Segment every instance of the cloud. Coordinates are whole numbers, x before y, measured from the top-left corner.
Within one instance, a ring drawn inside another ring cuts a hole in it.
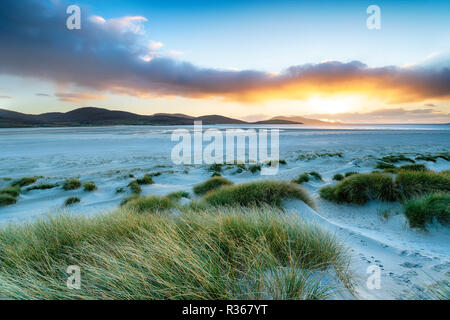
[[[50,97],[50,95],[45,93],[37,93],[34,95],[38,96],[43,97]]]
[[[10,96],[4,95],[0,95],[0,99],[12,99],[12,97]]]
[[[55,96],[59,98],[60,101],[69,102],[79,102],[85,100],[103,100],[107,98],[102,95],[98,95],[89,93],[56,93]]]
[[[393,108],[389,108],[385,109],[380,109],[365,113],[360,113],[356,112],[352,113],[322,114],[311,114],[307,115],[308,118],[334,120],[332,121],[338,121],[350,123],[371,123],[375,122],[394,123],[404,123],[406,118],[408,122],[417,123],[438,122],[449,123],[450,119],[450,113],[443,112],[428,108],[426,109],[415,109]]]
[[[145,28],[146,18],[141,16],[129,16],[108,20],[98,16],[90,16],[87,8],[82,8],[82,30],[68,30],[65,26],[66,15],[65,11],[66,5],[61,1],[50,3],[37,0],[3,0],[0,15],[0,41],[5,44],[0,52],[0,74],[9,74],[52,81],[62,85],[71,85],[89,91],[104,91],[120,94],[144,97],[179,96],[193,98],[222,98],[226,100],[253,102],[274,99],[288,99],[303,100],[313,95],[333,95],[337,93],[362,94],[391,104],[445,100],[450,99],[450,64],[448,59],[438,65],[418,65],[408,68],[391,66],[372,68],[358,61],[347,62],[327,61],[321,63],[292,66],[277,74],[254,70],[225,70],[198,67],[190,63],[176,60],[171,53],[165,55],[159,51],[163,43],[150,40]]]

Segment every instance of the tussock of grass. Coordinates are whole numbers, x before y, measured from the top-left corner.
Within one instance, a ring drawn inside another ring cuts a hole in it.
[[[146,197],[137,197],[129,199],[125,204],[125,207],[137,213],[146,213],[157,212],[166,210],[175,206],[172,200],[168,197],[150,196]]]
[[[392,177],[390,175],[379,173],[371,173],[369,174],[359,174],[353,175],[347,178],[335,185],[325,187],[320,190],[320,196],[327,200],[340,203],[344,202],[360,204],[361,205],[371,200],[378,199],[384,201],[394,201],[397,197]]]
[[[375,169],[395,169],[396,167],[396,166],[390,163],[382,162],[378,162],[376,166],[375,165]]]
[[[145,174],[142,179],[137,179],[136,182],[140,185],[145,185],[154,184],[154,182],[151,174]]]
[[[140,194],[142,191],[142,189],[137,181],[133,181],[129,183],[128,186],[132,192],[132,193],[136,194]]]
[[[322,176],[320,175],[321,174],[315,171],[311,171],[310,173],[309,171],[309,175],[313,176],[314,177],[319,180],[322,180]]]
[[[254,174],[255,173],[260,172],[261,170],[261,165],[257,164],[255,165],[250,165],[248,168],[249,171]]]
[[[346,178],[352,175],[358,174],[358,172],[354,172],[353,171],[349,172],[346,172],[345,175]]]
[[[409,221],[411,227],[420,227],[424,228],[426,223],[431,223],[435,219],[439,222],[445,225],[450,225],[450,194],[446,193],[436,193],[427,195],[422,198],[411,200],[406,203],[404,207],[404,211],[405,215]]]
[[[203,195],[212,190],[214,190],[223,187],[223,186],[232,185],[233,183],[227,179],[222,177],[213,177],[202,183],[195,186],[194,186],[193,190],[195,194],[199,195]]]
[[[9,194],[4,193],[0,193],[0,206],[4,206],[8,205],[15,204],[17,200],[15,200],[17,199]]]
[[[428,171],[428,168],[423,164],[407,164],[409,165],[404,165],[400,166],[399,170],[414,171]]]
[[[12,182],[11,186],[14,187],[22,187],[27,186],[36,182],[37,181],[37,177],[24,177],[20,179],[13,182]]]
[[[94,182],[87,182],[83,183],[83,185],[84,191],[89,192],[91,192],[97,190],[97,187]]]
[[[415,163],[415,161],[414,160],[403,155],[390,155],[380,158],[381,161],[389,163],[395,163],[403,161],[412,162],[410,163]]]
[[[15,198],[19,196],[21,189],[20,191],[20,187],[16,186],[17,187],[6,187],[0,190],[0,194],[6,194],[11,196]]]
[[[81,187],[81,182],[77,179],[68,179],[64,182],[63,187],[63,189],[67,191],[71,190],[75,190]]]
[[[450,192],[450,175],[443,173],[438,173],[431,171],[405,171],[401,170],[398,174],[396,178],[396,184],[399,190],[399,193],[403,199],[408,199],[425,194],[429,193],[442,192]]]
[[[290,182],[300,184],[304,182],[309,182],[310,179],[308,173],[304,173],[300,175],[299,176],[299,177],[295,179],[294,179]]]
[[[222,172],[222,164],[216,163],[214,164],[213,164],[209,167],[209,171],[217,172],[218,173]]]
[[[344,177],[342,174],[338,173],[333,176],[333,180],[337,181],[341,181],[345,178]]]
[[[177,214],[137,214],[123,207],[120,211],[107,215],[91,217],[61,215],[39,220],[32,223],[0,229],[0,296],[9,299],[259,299],[263,298],[318,299],[326,298],[336,287],[319,283],[316,277],[308,277],[307,270],[335,269],[341,279],[347,279],[348,258],[345,250],[335,238],[315,227],[308,225],[273,208],[249,209],[212,209],[208,211],[193,212],[188,209]],[[69,265],[79,265],[82,271],[82,285],[80,290],[70,290],[66,288],[67,275],[65,271]]]
[[[41,184],[33,186],[26,188],[26,191],[38,190],[42,190],[51,189],[56,187],[59,185],[55,184],[44,183],[42,184]]]
[[[213,172],[211,176],[212,177],[221,177],[221,174],[217,172]]]
[[[257,181],[231,186],[227,186],[214,191],[209,192],[204,198],[204,201],[209,204],[215,206],[259,206],[263,205],[280,206],[283,199],[298,199],[313,207],[314,205],[313,201],[307,192],[299,186],[288,182],[270,181]]]
[[[68,206],[81,202],[80,198],[76,197],[71,197],[67,199],[66,199],[64,203],[65,206]]]
[[[166,196],[170,199],[174,200],[178,200],[182,198],[190,198],[190,194],[188,192],[184,191],[177,191],[175,192],[170,193]]]

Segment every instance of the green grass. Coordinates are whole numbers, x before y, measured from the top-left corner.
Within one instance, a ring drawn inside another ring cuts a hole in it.
[[[261,170],[261,165],[257,164],[258,165],[250,165],[248,168],[249,171],[254,174],[255,173],[260,172]]]
[[[64,182],[63,187],[63,189],[67,191],[71,190],[75,190],[81,187],[81,182],[77,179],[68,179]]]
[[[94,182],[90,181],[92,182],[87,182],[83,183],[83,185],[84,191],[88,192],[92,192],[98,189],[97,188],[97,187]]]
[[[396,184],[402,199],[410,199],[414,197],[423,195],[428,193],[443,192],[450,192],[450,175],[443,173],[438,173],[431,171],[399,171],[399,172],[396,178]]]
[[[132,193],[136,194],[140,194],[142,191],[142,189],[137,181],[133,181],[129,183],[128,186],[132,192]]]
[[[353,171],[349,172],[346,172],[345,175],[346,178],[352,175],[358,174],[358,172],[354,172]]]
[[[368,201],[378,199],[384,201],[395,201],[397,195],[392,176],[381,173],[371,173],[369,174],[359,174],[353,175],[347,178],[335,185],[322,188],[319,192],[321,197],[327,200],[339,203],[345,202],[359,204],[361,205],[367,203]]]
[[[38,178],[36,177],[24,177],[11,183],[11,186],[14,187],[22,187],[27,186],[36,182]]]
[[[80,198],[76,197],[70,197],[66,199],[64,203],[64,206],[69,206],[74,204],[79,203],[81,202]]]
[[[195,194],[199,195],[203,195],[210,191],[223,187],[223,186],[232,185],[233,183],[227,179],[222,177],[213,177],[202,183],[195,186],[194,186],[193,190]]]
[[[406,165],[403,165],[399,167],[399,170],[414,171],[428,171],[429,169],[423,164],[410,164]]]
[[[57,184],[43,183],[38,185],[37,185],[26,188],[26,191],[39,190],[43,190],[50,189],[54,188],[58,186]]]
[[[304,202],[311,207],[315,207],[313,201],[307,192],[298,185],[286,182],[272,181],[263,180],[265,181],[248,182],[247,183],[224,187],[206,194],[203,200],[210,205],[217,206],[245,206],[243,207],[268,205],[280,207],[283,199],[298,199]]]
[[[208,170],[210,171],[219,173],[222,172],[222,164],[216,163],[210,166]]]
[[[309,182],[310,179],[308,173],[304,173],[300,175],[299,176],[299,177],[295,179],[294,179],[290,182],[300,184],[304,182]]]
[[[0,194],[6,194],[11,196],[15,198],[19,196],[21,190],[19,186],[14,187],[10,186],[12,187],[6,187],[2,189],[0,189]]]
[[[309,175],[313,176],[314,177],[319,180],[322,180],[322,176],[320,175],[321,174],[315,171],[311,171],[310,173],[309,171]]]
[[[0,297],[8,299],[111,299],[117,300],[162,299],[322,299],[327,298],[338,288],[333,285],[319,282],[319,278],[309,273],[320,270],[335,269],[344,283],[349,283],[348,260],[347,251],[334,237],[311,225],[304,223],[273,208],[248,209],[224,208],[193,212],[187,209],[175,214],[165,212],[149,214],[137,214],[130,208],[124,207],[114,213],[92,217],[61,215],[46,217],[33,222],[0,228]],[[67,276],[66,270],[69,265],[79,265],[82,271],[81,290],[71,290],[66,287]]]
[[[136,182],[140,185],[145,185],[154,184],[154,182],[151,174],[146,174],[141,178],[136,180]]]
[[[338,173],[333,176],[333,180],[338,181],[342,181],[344,179],[344,175],[343,175],[339,173]]]
[[[137,197],[129,199],[124,205],[126,208],[130,209],[134,212],[139,213],[149,213],[163,211],[175,207],[174,201],[168,197],[150,196],[145,197]]]
[[[375,169],[395,169],[396,167],[396,166],[390,163],[382,162],[378,162],[376,166],[375,165]]]
[[[409,222],[411,227],[419,227],[424,228],[426,223],[431,223],[435,219],[442,224],[446,225],[450,225],[450,193],[433,193],[420,198],[411,200],[406,203],[404,207],[404,212]]]
[[[388,155],[378,159],[384,162],[391,163],[395,163],[404,161],[414,163],[416,162],[414,160],[403,155]]]
[[[175,192],[170,193],[166,196],[170,199],[174,200],[178,200],[182,198],[190,198],[190,194],[188,192],[184,191],[177,191]]]
[[[221,174],[217,172],[213,172],[211,176],[212,177],[221,177]]]
[[[9,194],[4,193],[0,193],[0,207],[9,205],[14,204],[17,202],[16,197],[14,197]]]

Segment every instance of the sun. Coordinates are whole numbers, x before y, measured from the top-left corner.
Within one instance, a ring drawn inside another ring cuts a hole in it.
[[[343,96],[323,97],[318,95],[309,98],[305,103],[311,113],[317,113],[334,114],[352,111],[361,107],[361,97],[357,96]]]

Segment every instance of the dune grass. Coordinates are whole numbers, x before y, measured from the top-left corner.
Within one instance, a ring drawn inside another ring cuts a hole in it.
[[[261,171],[262,167],[261,169],[261,165],[257,164],[253,165],[250,165],[248,168],[249,171],[253,174]]]
[[[178,200],[182,198],[190,198],[190,196],[189,192],[183,191],[177,191],[175,192],[170,193],[166,196],[170,199],[174,200]]]
[[[320,196],[324,199],[340,203],[345,202],[358,204],[362,205],[371,200],[392,201],[405,201],[409,199],[429,193],[440,192],[450,192],[450,174],[443,172],[438,173],[431,171],[423,171],[399,170],[394,181],[392,175],[378,172],[374,172],[367,174],[356,174],[349,177],[332,186],[327,186],[319,190]]]
[[[68,179],[64,182],[63,187],[63,189],[67,191],[71,190],[75,190],[81,187],[81,182],[77,179]]]
[[[399,170],[414,171],[428,171],[429,169],[423,164],[406,164],[408,165],[403,165],[399,167]]]
[[[0,194],[7,194],[15,198],[18,197],[21,191],[20,187],[16,186],[17,187],[12,187],[12,186],[10,187],[6,187],[2,189],[0,189]]]
[[[398,189],[399,190],[400,200],[405,199],[411,199],[411,198],[429,193],[442,192],[450,192],[450,176],[444,172],[438,173],[431,171],[399,171],[395,181]]]
[[[149,196],[145,197],[137,197],[129,199],[124,205],[127,208],[137,213],[146,213],[163,211],[171,208],[175,207],[175,205],[171,198],[167,197],[153,196]]]
[[[81,202],[80,198],[76,197],[70,197],[66,199],[64,203],[64,206],[70,206],[74,204],[79,203]]]
[[[283,199],[298,199],[304,202],[311,207],[314,207],[314,203],[312,199],[304,189],[297,185],[292,183],[276,181],[270,181],[264,180],[262,181],[251,182],[235,185],[222,187],[222,188],[212,191],[206,194],[203,199],[207,204],[215,206],[242,206],[246,207],[253,206],[267,205],[280,207]]]
[[[310,272],[332,268],[346,284],[349,280],[347,251],[334,237],[313,226],[308,225],[273,208],[251,208],[247,209],[221,208],[198,212],[184,210],[177,214],[166,213],[138,214],[130,208],[123,208],[111,214],[91,217],[61,215],[46,217],[31,223],[0,228],[0,296],[9,299],[263,299],[325,299],[339,288],[321,281]],[[66,287],[68,275],[65,271],[69,265],[78,265],[81,269],[81,290],[71,290]]]
[[[344,175],[343,175],[339,173],[338,173],[334,175],[332,179],[336,181],[342,181],[344,179]]]
[[[450,193],[433,193],[420,198],[411,200],[406,203],[404,207],[404,212],[409,222],[411,227],[418,227],[425,228],[426,223],[431,223],[435,220],[445,225],[450,225]]]
[[[359,204],[361,205],[366,203],[371,200],[378,199],[384,201],[394,201],[397,197],[396,190],[394,186],[393,179],[391,175],[380,173],[371,173],[369,174],[358,174],[352,175],[335,185],[322,188],[319,192],[321,197],[327,200],[339,203],[345,202]]]
[[[304,173],[300,174],[298,178],[291,180],[292,183],[300,184],[304,182],[309,182],[310,179],[308,173]]]
[[[396,167],[396,166],[390,163],[382,162],[378,162],[376,166],[375,165],[375,169],[380,169],[384,170],[385,169],[395,169]]]
[[[409,162],[414,163],[416,162],[412,159],[401,154],[399,155],[388,155],[383,157],[378,160],[380,160],[387,163],[392,163],[403,162]]]
[[[39,177],[23,177],[23,178],[13,181],[11,184],[12,187],[21,187],[19,188],[30,185],[36,182],[38,178]]]
[[[57,184],[43,183],[38,185],[37,185],[26,188],[26,191],[39,190],[43,190],[50,189],[54,188],[58,186]]]
[[[151,174],[146,174],[141,178],[136,180],[136,182],[140,185],[145,185],[154,184],[154,182]]]
[[[9,195],[11,194],[4,193],[0,193],[0,206],[5,206],[15,204],[17,202],[16,197]]]
[[[358,172],[350,171],[351,172],[346,172],[344,175],[346,178],[352,175],[357,174],[358,174]]]
[[[131,182],[128,185],[128,186],[132,192],[132,193],[136,194],[140,194],[142,191],[142,189],[137,181],[136,180]]]
[[[92,192],[98,189],[97,188],[97,187],[95,183],[91,181],[92,182],[87,182],[83,183],[83,185],[84,191],[88,192]]]
[[[215,177],[212,177],[206,181],[202,183],[195,186],[194,186],[193,190],[195,194],[199,195],[203,195],[210,191],[217,189],[224,186],[231,185],[234,183],[225,178],[218,176]]]

